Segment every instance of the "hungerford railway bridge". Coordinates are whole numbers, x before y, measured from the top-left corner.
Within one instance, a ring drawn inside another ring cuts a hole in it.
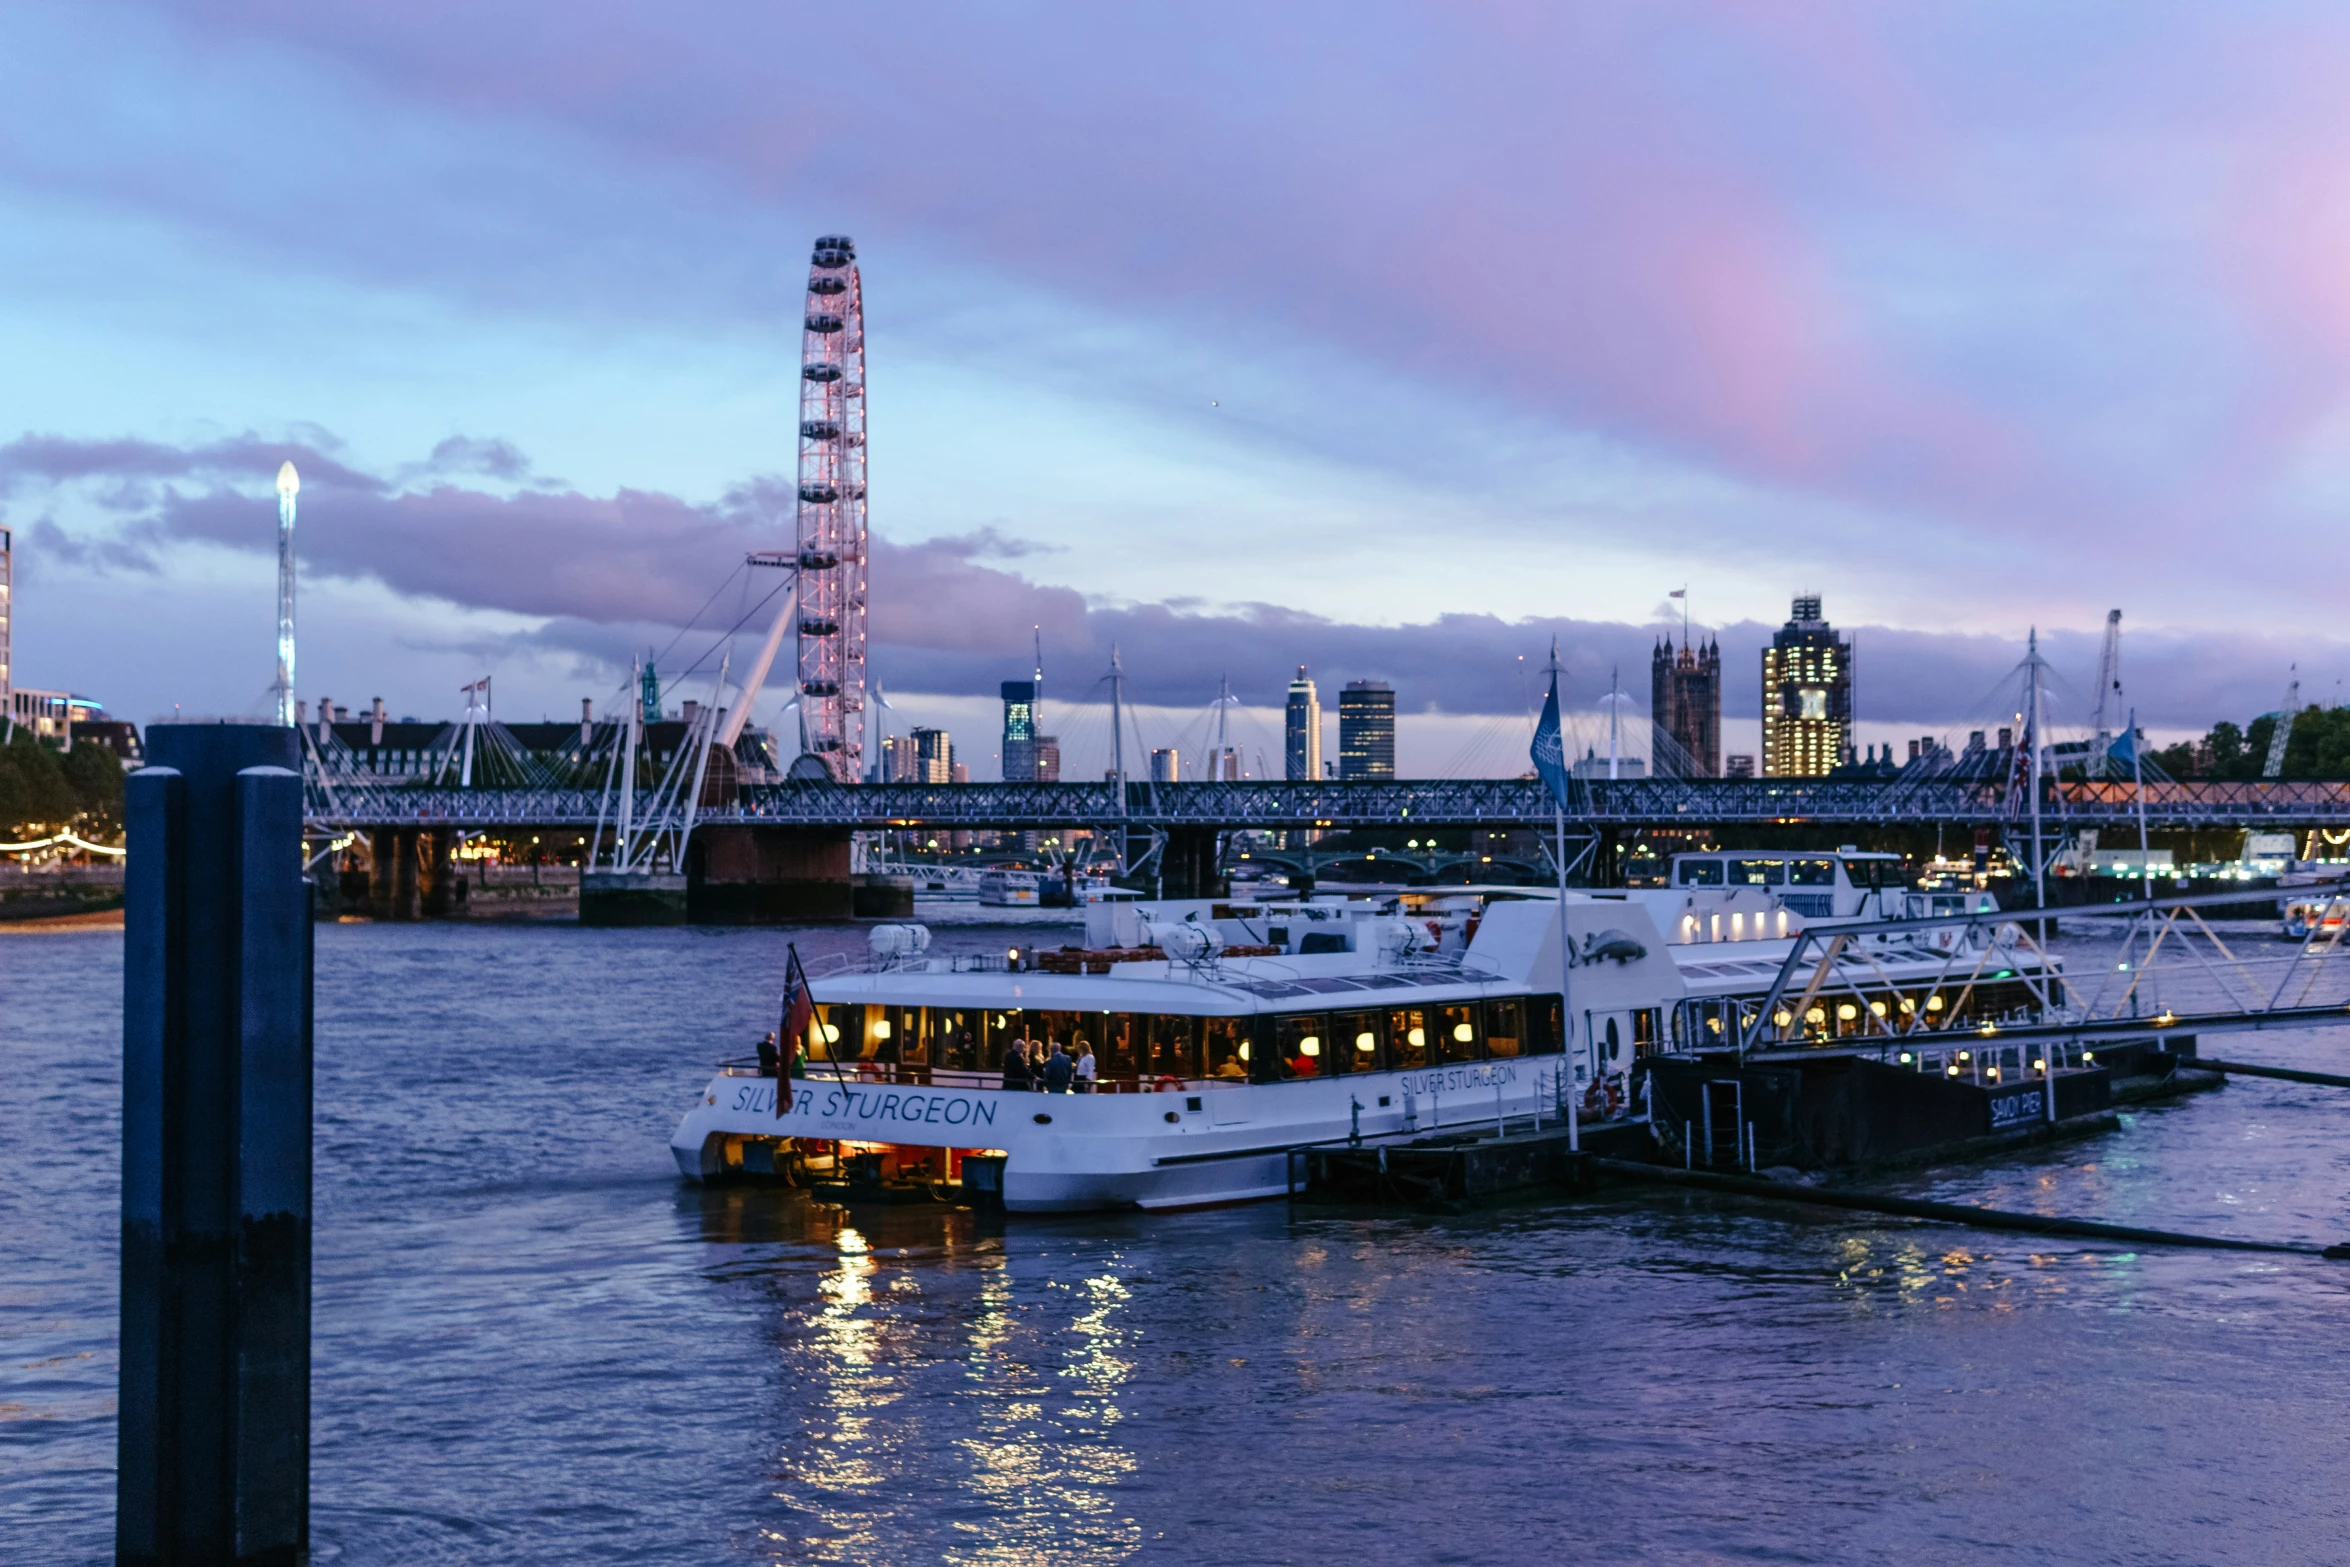
[[[1514,779],[1353,782],[1218,782],[1124,785],[1108,783],[846,784],[816,780],[735,785],[724,799],[704,794],[695,825],[837,830],[1115,827],[1222,830],[1393,827],[1550,827],[1553,803],[1539,781]],[[1596,780],[1578,783],[1573,823],[1632,828],[1790,825],[2021,825],[2030,803],[1994,781],[1931,779]],[[612,801],[599,788],[412,786],[328,776],[310,766],[309,815],[314,829],[344,831],[385,827],[588,830],[613,819]],[[2144,818],[2151,828],[2350,828],[2350,781],[2151,782],[2144,785]],[[2134,826],[2139,819],[2137,785],[2069,781],[2045,785],[2041,809],[2048,828]]]
[[[1240,830],[1551,827],[1555,814],[1537,780],[1335,782],[844,784],[825,778],[741,784],[705,778],[688,811],[677,794],[645,789],[632,795],[633,840],[666,835],[661,867],[683,882],[683,908],[695,921],[769,923],[907,911],[882,904],[892,895],[853,873],[852,834],[901,829],[1089,829],[1126,842],[1129,860],[1168,897],[1218,895],[1229,834]],[[314,751],[306,762],[310,833],[337,846],[364,838],[371,896],[381,908],[435,907],[459,841],[466,836],[575,831],[590,840],[591,868],[605,864],[621,809],[611,788],[550,785],[475,787],[381,778],[320,764]],[[1929,825],[2000,829],[2012,846],[2029,817],[2029,800],[1981,778],[1578,781],[1572,825],[1581,842],[1638,830],[1818,825],[1855,829]],[[2143,814],[2148,827],[2350,828],[2350,782],[2148,783]],[[2131,784],[2046,783],[2040,812],[2048,846],[2070,829],[2135,826],[2140,815]]]
[[[769,923],[904,911],[870,901],[891,896],[853,873],[852,834],[871,830],[1088,829],[1121,839],[1164,897],[1218,895],[1229,833],[1243,830],[1551,827],[1552,801],[1537,780],[1322,782],[844,784],[825,777],[748,784],[703,777],[688,810],[678,792],[636,791],[621,838],[667,837],[661,867],[682,881],[683,908],[697,921]],[[371,895],[382,908],[435,907],[459,841],[466,836],[575,831],[590,840],[591,867],[605,864],[622,812],[614,789],[559,785],[475,786],[387,778],[321,764],[315,750],[306,757],[308,821],[313,838],[340,846],[364,838]],[[2012,845],[2030,815],[2029,802],[1993,780],[1900,779],[1578,780],[1571,823],[1582,842],[1636,830],[1820,825],[1854,829],[1930,825],[2001,829]],[[2350,782],[2147,783],[2143,816],[2148,827],[2350,828]],[[2141,804],[2129,783],[2045,783],[2040,811],[2048,845],[2070,829],[2135,826]],[[655,869],[649,854],[628,863]]]

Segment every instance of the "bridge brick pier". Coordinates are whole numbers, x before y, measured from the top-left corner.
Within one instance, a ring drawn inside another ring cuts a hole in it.
[[[368,911],[372,919],[398,921],[451,917],[463,897],[463,882],[454,860],[457,832],[451,827],[385,827],[371,832]]]
[[[1227,895],[1230,888],[1220,869],[1220,833],[1216,828],[1170,828],[1161,856],[1161,887],[1163,896],[1174,898],[1220,898]]]
[[[713,824],[696,827],[687,850],[687,919],[698,924],[782,924],[849,919],[858,913],[851,873],[851,832],[846,828]]]

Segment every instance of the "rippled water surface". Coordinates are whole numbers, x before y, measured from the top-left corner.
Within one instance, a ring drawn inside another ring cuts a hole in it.
[[[319,931],[315,1520],[318,1559],[342,1563],[1331,1561],[2334,1562],[2350,1558],[2350,1265],[2219,1253],[2136,1253],[1689,1197],[1521,1205],[1466,1217],[1297,1218],[1277,1205],[1185,1216],[989,1221],[942,1208],[850,1215],[787,1192],[690,1189],[676,1178],[665,1139],[718,1056],[741,1054],[769,1023],[785,939],[774,933],[345,925]],[[103,1562],[111,1545],[120,935],[0,936],[0,1561]],[[2350,1091],[2241,1080],[2040,1160],[1948,1168],[1894,1183],[1903,1191],[2268,1238],[2350,1238]],[[2251,1038],[2234,1054],[2350,1071],[2350,1033]],[[941,933],[943,948],[994,950],[1006,933],[974,925]],[[804,952],[856,937],[801,932]]]

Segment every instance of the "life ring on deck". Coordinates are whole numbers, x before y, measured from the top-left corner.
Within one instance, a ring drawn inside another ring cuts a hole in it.
[[[1153,1091],[1158,1092],[1180,1092],[1183,1085],[1182,1080],[1171,1075],[1161,1075],[1155,1081]]]

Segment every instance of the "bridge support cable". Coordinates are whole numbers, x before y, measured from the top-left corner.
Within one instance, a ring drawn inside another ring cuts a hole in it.
[[[752,706],[761,692],[787,632],[791,630],[799,608],[798,579],[795,558],[772,553],[756,553],[746,558],[747,565],[783,567],[789,572],[778,611],[742,685],[742,689],[716,740],[720,747],[732,748],[750,718]]]

